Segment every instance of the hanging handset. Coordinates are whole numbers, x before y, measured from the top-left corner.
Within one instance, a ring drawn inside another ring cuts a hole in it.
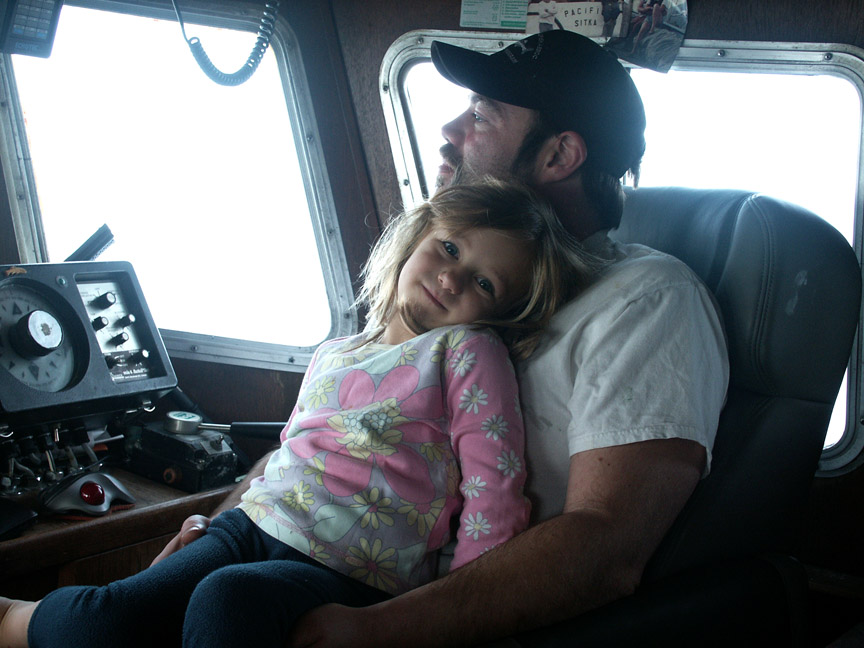
[[[53,44],[63,0],[8,0],[0,25],[0,51],[10,54],[21,54],[46,58],[50,56]]]

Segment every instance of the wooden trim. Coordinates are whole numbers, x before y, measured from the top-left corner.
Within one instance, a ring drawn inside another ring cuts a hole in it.
[[[199,493],[189,494],[122,470],[111,470],[113,474],[131,491],[138,501],[133,508],[109,513],[102,517],[83,520],[73,520],[50,517],[43,518],[18,538],[0,542],[0,573],[4,578],[52,567],[60,567],[71,562],[175,533],[187,517],[193,514],[208,514],[233,490],[234,485]]]

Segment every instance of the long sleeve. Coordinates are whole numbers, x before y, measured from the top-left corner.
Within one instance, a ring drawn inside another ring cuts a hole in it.
[[[459,462],[462,477],[460,487],[464,500],[456,536],[457,542],[451,569],[457,568],[471,561],[487,550],[510,539],[527,527],[531,505],[523,493],[526,474],[524,451],[524,430],[514,369],[509,359],[507,347],[495,335],[475,335],[462,344],[456,346],[448,359],[446,399],[450,417],[450,430],[452,446]]]

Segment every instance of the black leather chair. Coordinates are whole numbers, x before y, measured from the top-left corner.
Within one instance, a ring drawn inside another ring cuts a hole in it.
[[[652,559],[636,594],[570,621],[517,637],[522,646],[808,646],[807,585],[803,568],[789,557],[847,361],[859,317],[861,270],[852,248],[832,226],[803,208],[762,195],[742,191],[644,188],[629,192],[622,223],[611,235],[619,241],[642,243],[671,254],[686,262],[713,292],[720,307],[729,342],[731,376],[728,398],[720,419],[711,474],[702,481]]]

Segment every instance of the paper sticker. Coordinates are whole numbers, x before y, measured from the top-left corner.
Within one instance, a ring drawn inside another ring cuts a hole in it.
[[[529,0],[462,0],[460,20],[460,27],[473,28],[517,30],[526,30],[526,12]]]
[[[594,38],[601,37],[604,33],[605,24],[603,10],[606,3],[596,2],[557,2],[553,0],[529,3],[526,24],[526,33],[530,34],[558,29],[573,31]],[[614,27],[616,21],[612,20],[610,24]]]
[[[573,31],[598,40],[623,59],[643,67],[665,72],[670,68],[684,39],[687,23],[687,0],[604,0],[596,2],[557,2],[553,0],[529,3],[527,10],[526,33],[530,34],[557,29]]]

